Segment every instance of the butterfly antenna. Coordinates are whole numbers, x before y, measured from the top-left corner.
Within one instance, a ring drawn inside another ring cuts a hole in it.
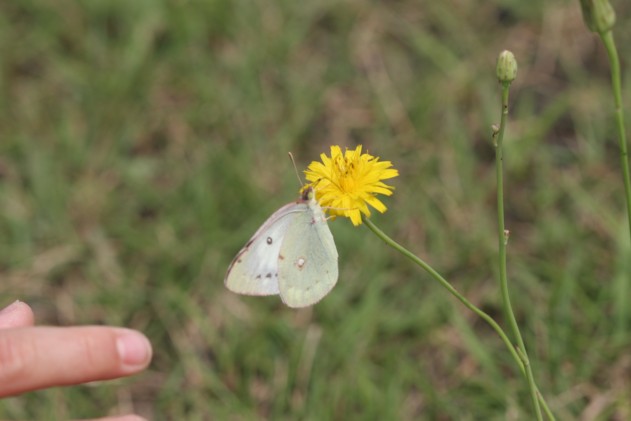
[[[300,185],[302,186],[300,187],[304,187],[304,184],[301,178],[300,177],[293,155],[291,152],[288,152],[288,154],[291,160],[297,177]]]

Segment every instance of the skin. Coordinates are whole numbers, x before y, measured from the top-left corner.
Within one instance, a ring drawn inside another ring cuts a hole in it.
[[[147,367],[152,358],[152,348],[147,338],[139,332],[123,328],[104,326],[60,327],[44,327],[34,326],[34,313],[28,305],[19,300],[0,310],[0,398],[49,387],[80,384],[100,380],[106,380],[129,376],[138,373]],[[144,419],[134,414],[116,417],[100,418],[101,421],[136,421]]]

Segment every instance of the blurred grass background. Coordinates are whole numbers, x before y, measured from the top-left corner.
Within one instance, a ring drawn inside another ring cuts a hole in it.
[[[502,49],[512,49],[521,67],[510,97],[512,105],[506,143],[507,226],[510,230],[509,271],[515,310],[529,347],[539,385],[560,420],[631,420],[630,256],[605,51],[583,25],[577,1],[362,1],[96,0],[87,2],[22,0],[0,3],[0,307],[20,298],[33,306],[40,325],[111,324],[138,328],[150,337],[156,354],[149,371],[129,379],[35,392],[0,401],[1,419],[53,419],[84,418],[134,411],[154,420],[281,419],[523,420],[531,414],[524,384],[496,335],[424,274],[378,241],[368,230],[339,219],[330,224],[340,253],[340,282],[331,294],[315,307],[295,312],[283,306],[278,298],[239,297],[223,289],[223,275],[232,257],[272,211],[297,197],[298,184],[286,152],[293,151],[301,169],[334,144],[363,147],[400,169],[387,214],[372,218],[384,230],[428,261],[475,303],[502,321],[496,277],[495,184],[490,125],[499,120],[499,90],[495,77],[495,59]],[[630,80],[631,7],[624,1],[612,2],[618,13],[616,32],[626,80]]]

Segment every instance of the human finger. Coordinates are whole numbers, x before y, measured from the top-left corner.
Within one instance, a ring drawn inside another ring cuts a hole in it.
[[[0,396],[14,395],[27,391],[54,386],[77,384],[98,380],[104,380],[127,376],[139,372],[149,364],[152,354],[151,345],[145,336],[138,332],[129,329],[100,326],[87,326],[85,327],[32,327],[0,330]]]
[[[84,420],[79,420],[82,421],[146,421],[146,419],[137,415],[123,415],[125,416],[112,417],[100,418],[96,419]]]
[[[22,327],[34,325],[34,316],[32,310],[26,303],[20,301],[16,301],[0,310],[0,329]]]

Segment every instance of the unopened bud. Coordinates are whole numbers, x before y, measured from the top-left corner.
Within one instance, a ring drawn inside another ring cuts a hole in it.
[[[516,78],[518,65],[515,58],[512,52],[505,50],[500,53],[498,58],[496,71],[498,79],[501,83],[510,83]]]
[[[609,31],[613,28],[616,19],[615,12],[608,0],[580,0],[583,19],[586,25],[592,32],[596,33],[603,34]]]

